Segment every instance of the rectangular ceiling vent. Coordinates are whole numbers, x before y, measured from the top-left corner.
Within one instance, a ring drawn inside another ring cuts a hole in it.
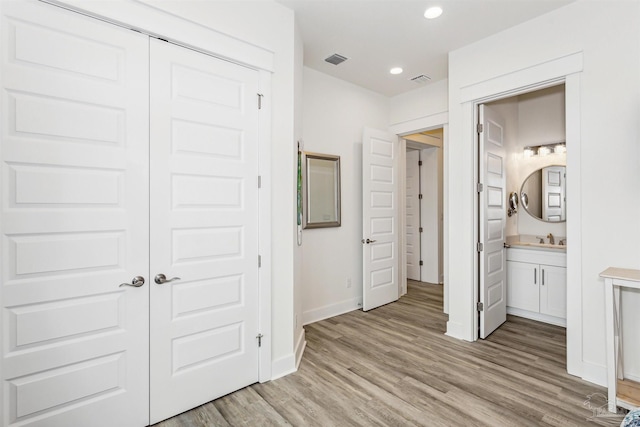
[[[419,84],[425,83],[431,80],[431,78],[430,77],[423,74],[419,75],[410,79],[412,81]]]
[[[337,65],[347,60],[348,58],[343,56],[336,53],[332,55],[326,58],[325,57],[325,61],[330,63],[334,65]]]

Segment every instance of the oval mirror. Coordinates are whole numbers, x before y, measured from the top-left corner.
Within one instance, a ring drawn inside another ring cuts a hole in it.
[[[566,221],[566,208],[565,204],[566,194],[566,167],[562,165],[552,165],[537,170],[532,173],[525,179],[520,192],[520,201],[525,211],[535,218],[547,222],[561,222]]]

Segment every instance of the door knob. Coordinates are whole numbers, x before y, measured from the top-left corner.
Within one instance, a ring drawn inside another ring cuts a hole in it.
[[[366,240],[364,239],[362,239],[362,243],[364,244],[364,243],[368,244],[376,242],[376,240],[372,240],[367,238]]]
[[[144,277],[140,276],[136,276],[132,279],[131,283],[123,283],[118,286],[120,287],[125,286],[140,287],[144,285],[145,281]]]
[[[154,279],[155,283],[160,284],[162,284],[170,282],[177,280],[180,280],[180,277],[174,277],[170,279],[167,279],[165,275],[166,274],[159,273],[161,274],[157,274]]]

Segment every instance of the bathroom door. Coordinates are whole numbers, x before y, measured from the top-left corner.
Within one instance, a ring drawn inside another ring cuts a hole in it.
[[[399,240],[398,236],[399,210],[399,141],[396,135],[380,130],[365,128],[363,134],[363,167],[362,171],[363,195],[363,232],[362,236],[363,256],[363,307],[364,311],[395,301],[399,298],[399,268],[406,268],[399,265]]]
[[[505,240],[504,234],[506,218],[505,169],[504,121],[495,111],[484,105],[479,106],[479,122],[481,126],[479,130],[479,182],[482,187],[479,192],[479,298],[479,316],[480,338],[485,338],[506,321],[506,264],[504,244]]]

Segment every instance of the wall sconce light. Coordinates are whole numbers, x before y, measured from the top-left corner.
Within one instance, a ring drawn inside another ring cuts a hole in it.
[[[553,153],[558,154],[562,154],[566,153],[566,142],[560,142],[558,143],[548,144],[536,146],[526,146],[523,151],[524,157],[541,156],[545,156]]]

